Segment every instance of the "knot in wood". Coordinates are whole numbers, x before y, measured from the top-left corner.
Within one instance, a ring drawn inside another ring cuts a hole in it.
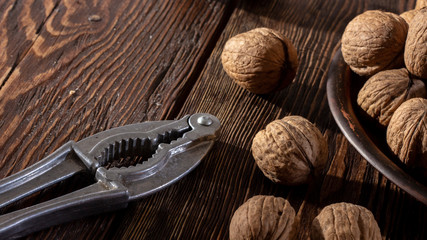
[[[88,18],[89,21],[92,22],[98,22],[102,20],[101,16],[94,14],[92,16],[91,14]]]

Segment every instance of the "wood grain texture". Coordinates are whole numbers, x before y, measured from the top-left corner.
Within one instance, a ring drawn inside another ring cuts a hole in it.
[[[253,1],[242,1],[236,8],[213,53],[183,108],[181,115],[192,111],[209,112],[218,116],[223,122],[223,132],[215,148],[198,171],[205,172],[213,172],[226,171],[226,173],[213,176],[207,187],[222,201],[212,203],[205,213],[214,212],[225,214],[214,219],[204,214],[194,220],[193,224],[216,227],[214,232],[207,235],[201,232],[191,235],[197,239],[217,238],[224,239],[228,237],[228,223],[234,210],[250,197],[259,194],[270,194],[287,198],[297,212],[297,230],[294,239],[307,239],[312,220],[325,205],[343,201],[362,205],[373,211],[386,239],[425,239],[424,223],[427,216],[427,208],[403,192],[380,174],[361,157],[350,145],[337,128],[331,116],[326,102],[325,83],[330,62],[347,22],[360,13],[368,9],[382,9],[399,13],[413,6],[414,2],[393,1],[272,1],[260,3]],[[292,188],[273,184],[267,180],[257,168],[249,152],[251,141],[257,131],[265,127],[268,122],[287,115],[301,115],[312,121],[321,129],[329,144],[329,163],[324,176],[307,186]],[[245,91],[232,82],[222,69],[220,59],[221,50],[227,39],[239,33],[247,31],[256,27],[269,27],[280,31],[290,38],[297,48],[301,65],[294,83],[282,92],[261,96],[255,95]],[[191,210],[195,215],[201,207],[194,203]],[[223,219],[218,227],[218,219]],[[225,153],[228,157],[223,161]]]
[[[0,36],[2,36],[0,40],[0,49],[2,50],[0,53],[0,86],[3,86],[21,60],[32,46],[39,35],[41,28],[56,8],[58,4],[59,0],[46,0],[42,1],[26,0],[20,1],[15,0],[11,1],[2,1],[0,4]]]
[[[137,1],[102,1],[76,0],[38,1],[22,0],[12,1],[0,0],[0,132],[0,179],[24,168],[50,153],[68,140],[78,140],[91,134],[120,125],[148,120],[169,119],[197,112],[208,112],[217,116],[222,122],[222,133],[211,152],[193,172],[169,188],[129,205],[127,209],[95,216],[50,228],[27,237],[35,239],[227,239],[229,222],[234,211],[247,199],[258,194],[281,196],[288,199],[297,212],[296,239],[307,239],[311,222],[325,205],[342,201],[357,203],[373,211],[385,239],[425,239],[427,235],[424,225],[427,219],[427,207],[416,201],[382,176],[355,151],[337,128],[327,105],[325,84],[331,59],[346,25],[356,15],[368,9],[381,9],[400,13],[415,6],[415,0],[313,0],[226,1],[221,0]],[[323,175],[307,186],[289,187],[273,184],[257,167],[250,153],[250,145],[255,134],[273,120],[288,115],[302,115],[317,125],[329,143],[329,161]],[[220,55],[226,39],[256,27],[270,27],[283,33],[297,46],[300,64],[295,82],[283,91],[265,95],[254,95],[235,85],[222,69]],[[35,196],[29,203],[34,203],[60,193],[46,191]],[[66,191],[68,185],[59,185]]]
[[[8,5],[4,0],[0,3],[6,28],[2,32],[2,39],[6,38],[7,44],[2,43],[2,53],[7,53],[5,66],[9,63],[9,55],[21,35],[30,28],[19,25],[16,33],[9,29],[9,22],[29,22],[41,19],[34,36],[31,43],[24,42],[17,53],[22,53],[17,63],[12,65],[1,72],[2,86],[0,90],[0,130],[3,134],[0,140],[0,177],[2,178],[20,170],[42,158],[69,140],[78,140],[99,131],[124,124],[160,118],[164,111],[168,111],[180,97],[185,96],[192,81],[197,79],[191,75],[197,73],[197,67],[206,61],[226,20],[231,12],[227,2],[213,1],[73,1],[64,0],[56,3],[50,11],[39,11],[35,7],[38,3],[16,1],[16,5]],[[103,238],[108,231],[120,226],[112,225],[114,215],[107,214],[50,229],[29,238],[81,238],[96,239]],[[14,16],[13,11],[21,8]],[[27,7],[32,11],[24,11]],[[50,6],[46,0],[45,6]]]

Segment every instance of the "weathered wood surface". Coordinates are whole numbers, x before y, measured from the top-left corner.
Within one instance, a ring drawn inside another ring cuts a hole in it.
[[[328,67],[346,24],[356,15],[368,9],[381,9],[400,13],[415,6],[415,1],[340,0],[202,1],[191,0],[171,1],[67,1],[2,0],[0,4],[0,129],[0,178],[10,175],[39,160],[69,140],[78,140],[93,133],[125,124],[149,120],[171,119],[195,112],[208,112],[217,116],[223,123],[222,133],[213,150],[193,172],[169,188],[130,205],[127,209],[90,217],[53,227],[31,235],[27,239],[66,239],[75,238],[98,239],[228,239],[228,225],[234,210],[246,200],[256,194],[270,194],[287,198],[298,213],[298,239],[307,239],[311,222],[323,206],[342,201],[363,205],[373,212],[386,239],[426,239],[427,208],[402,191],[373,168],[353,149],[337,127],[327,105],[325,87]],[[290,114],[304,116],[316,124],[327,138],[329,145],[329,162],[323,176],[309,186],[287,187],[271,183],[256,166],[250,153],[252,137],[270,121]],[[280,31],[289,37],[298,49],[300,65],[295,82],[283,91],[261,96],[252,94],[240,88],[230,80],[222,69],[220,55],[226,40],[232,36],[256,27],[270,27]],[[34,203],[58,193],[51,190],[35,196],[29,202]],[[61,189],[71,188],[60,184]]]

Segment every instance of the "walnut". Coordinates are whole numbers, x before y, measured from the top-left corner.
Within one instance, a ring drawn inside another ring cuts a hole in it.
[[[405,68],[400,69],[388,70],[380,72],[369,78],[360,91],[357,98],[358,105],[370,116],[378,121],[382,126],[387,126],[394,112],[402,103],[411,98],[420,97],[426,97],[427,93],[424,82],[418,79],[413,79]]]
[[[419,98],[414,98],[405,102],[396,110],[391,119],[386,134],[387,142],[391,150],[397,155],[399,159],[411,168],[427,176],[427,99]]]
[[[325,207],[313,221],[311,231],[311,240],[348,239],[373,240],[381,240],[381,233],[377,223],[371,211],[361,206],[348,203],[336,203]]]
[[[404,58],[405,64],[408,70],[413,74],[419,77],[427,79],[427,20],[427,8],[424,8],[419,10],[419,11],[409,24],[409,28],[408,33],[404,54]]]
[[[279,197],[258,195],[251,198],[238,208],[232,217],[229,230],[230,240],[236,240],[240,239],[249,240],[255,239],[262,240],[288,239],[292,228],[295,216],[295,211],[288,201]]]
[[[289,40],[280,33],[274,30],[266,28],[257,28],[250,31],[236,35],[228,40],[225,45],[221,56],[223,68],[226,72],[237,84],[251,92],[258,94],[263,94],[282,89],[289,85],[295,77],[298,65],[297,52],[295,48]]]
[[[328,156],[328,146],[326,140],[316,126],[303,117],[297,116],[287,116],[282,119],[273,121],[267,125],[266,129],[258,132],[253,140],[252,147],[252,154],[258,166],[262,171],[264,175],[274,182],[289,185],[296,185],[308,182],[311,175],[317,175],[322,171]]]
[[[342,37],[342,53],[345,61],[355,73],[364,76],[370,76],[382,70],[395,68],[399,66],[403,66],[403,53],[408,27],[406,21],[401,17],[393,13],[371,10],[363,13],[355,17],[347,26]]]
[[[426,7],[427,7],[427,0],[417,0],[416,4],[415,9],[420,9]]]
[[[405,21],[409,24],[417,13],[418,13],[419,10],[417,9],[411,9],[413,10],[409,10],[402,13],[400,15],[404,20],[405,18]]]

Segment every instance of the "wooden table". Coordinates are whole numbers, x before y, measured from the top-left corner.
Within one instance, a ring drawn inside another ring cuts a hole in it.
[[[161,1],[125,0],[121,1],[103,0],[1,0],[0,5],[0,140],[0,178],[4,178],[36,162],[69,140],[78,140],[105,129],[143,121],[178,118],[196,112],[207,112],[215,115],[222,121],[222,133],[211,152],[196,169],[176,184],[147,198],[132,203],[125,209],[85,218],[50,228],[30,235],[27,239],[227,239],[230,220],[233,213],[246,199],[259,194],[275,195],[288,199],[297,212],[299,232],[297,239],[306,239],[313,219],[325,205],[343,201],[359,204],[371,210],[378,222],[384,237],[392,239],[426,239],[427,207],[405,193],[367,163],[349,143],[338,128],[329,110],[325,87],[328,69],[345,27],[352,18],[368,9],[380,9],[400,13],[415,6],[415,0],[277,0],[265,1],[187,0]],[[288,187],[272,183],[257,167],[250,151],[250,145],[255,134],[273,120],[288,115],[301,115],[315,123],[327,139],[329,146],[329,160],[321,180],[305,186]],[[237,86],[223,71],[220,56],[226,39],[256,27],[270,27],[287,35],[298,49],[300,64],[294,83],[282,91],[266,95],[254,95]],[[33,204],[75,189],[82,181],[77,178],[52,190],[43,191],[21,205]]]

